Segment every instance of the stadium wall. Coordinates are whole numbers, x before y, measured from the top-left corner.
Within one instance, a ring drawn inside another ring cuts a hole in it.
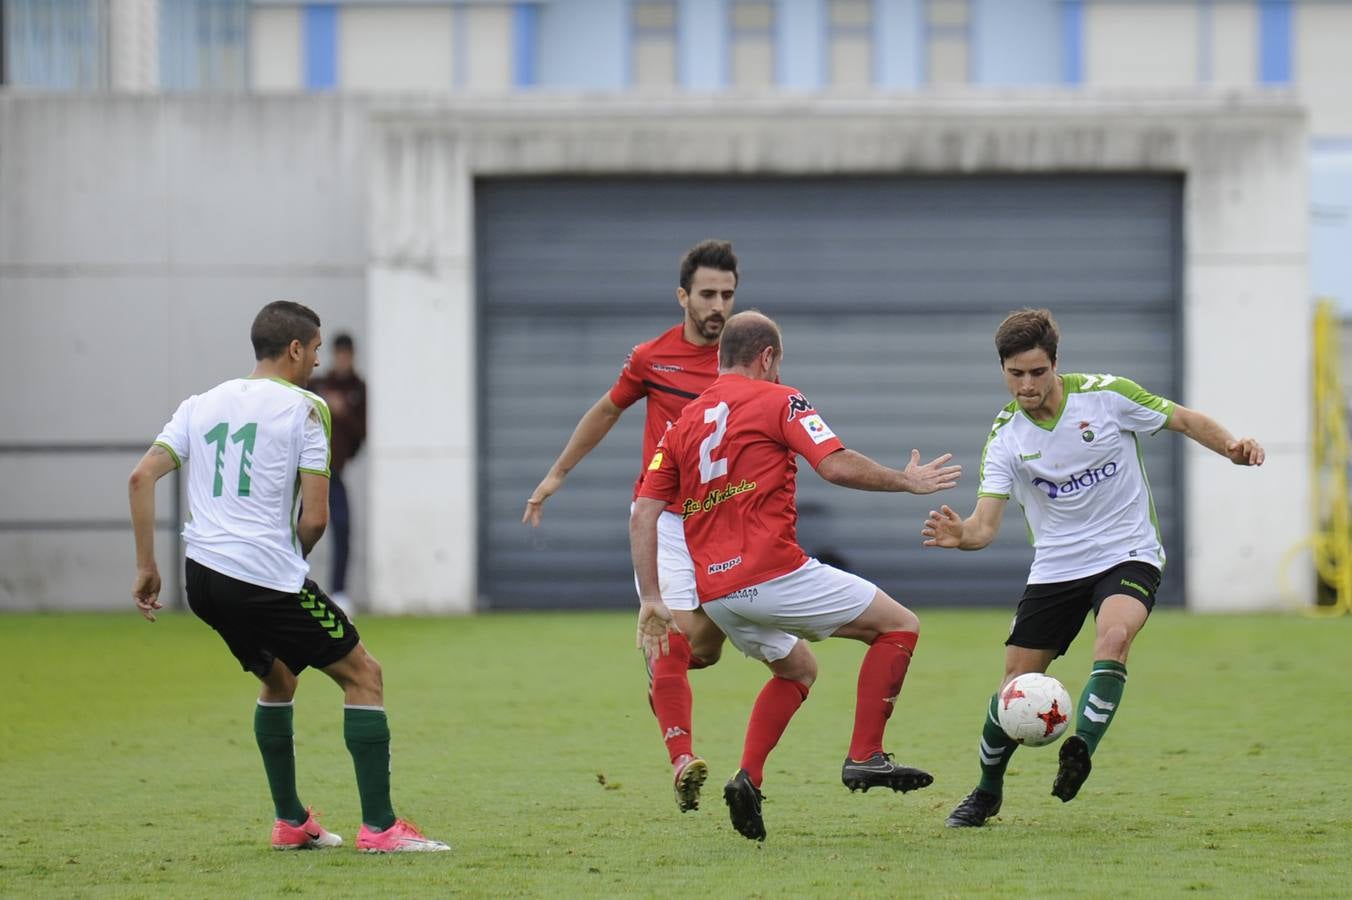
[[[477,561],[473,184],[480,177],[575,174],[866,175],[877,173],[1180,172],[1186,176],[1183,320],[1185,392],[1179,399],[1264,440],[1270,455],[1261,474],[1236,469],[1191,446],[1185,454],[1187,603],[1204,611],[1267,609],[1308,593],[1298,572],[1283,580],[1282,559],[1306,533],[1309,358],[1305,120],[1290,99],[1252,95],[1098,95],[1090,93],[840,99],[609,99],[577,96],[385,102],[333,97],[97,97],[0,95],[0,404],[8,442],[148,443],[180,397],[238,373],[248,365],[242,325],[265,299],[292,297],[320,308],[329,328],[353,330],[372,392],[365,525],[370,607],[382,612],[467,612],[475,609]],[[125,604],[131,568],[128,532],[0,531],[1,608],[116,608]],[[0,457],[1,519],[113,519],[125,515],[125,474],[135,457]]]

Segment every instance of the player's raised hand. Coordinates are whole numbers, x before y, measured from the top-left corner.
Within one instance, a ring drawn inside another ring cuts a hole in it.
[[[669,655],[669,633],[680,631],[669,608],[659,599],[654,601],[641,601],[637,629],[637,644],[650,660]]]
[[[942,505],[938,511],[931,510],[922,528],[923,546],[947,548],[956,548],[960,546],[964,528],[963,520],[955,511],[946,505]]]
[[[521,520],[523,524],[529,523],[533,527],[539,527],[542,515],[542,504],[563,485],[563,476],[551,472],[537,486],[528,500]]]
[[[947,465],[953,454],[945,453],[922,465],[918,449],[912,449],[910,462],[903,471],[908,478],[908,492],[916,494],[927,494],[955,487],[961,475],[962,469],[960,465]]]
[[[1261,466],[1265,459],[1265,451],[1255,439],[1248,437],[1228,442],[1226,446],[1226,455],[1235,465],[1250,466]]]
[[[163,607],[157,598],[161,588],[161,580],[156,566],[148,569],[138,570],[132,593],[139,611],[150,622],[157,621],[153,611]]]

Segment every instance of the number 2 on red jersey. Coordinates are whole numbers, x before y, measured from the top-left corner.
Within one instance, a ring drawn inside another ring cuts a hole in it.
[[[729,408],[727,402],[720,402],[704,411],[705,424],[714,423],[714,431],[700,443],[700,483],[704,484],[715,478],[727,476],[728,462],[726,458],[713,459],[712,454],[722,441],[725,435]]]

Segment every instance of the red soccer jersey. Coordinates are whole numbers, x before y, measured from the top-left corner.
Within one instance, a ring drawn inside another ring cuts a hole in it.
[[[684,407],[712,384],[718,376],[718,347],[716,343],[705,346],[695,345],[684,338],[682,324],[649,341],[635,346],[630,353],[616,382],[609,395],[612,402],[624,410],[646,395],[647,401],[642,460],[634,491],[636,496],[643,477],[642,465],[649,461],[667,428],[679,418]]]
[[[792,387],[726,373],[687,407],[651,459],[638,495],[677,504],[684,520],[687,543],[695,568],[697,592],[702,603],[794,571],[808,559],[796,540],[796,454],[813,466],[844,446],[801,393]]]

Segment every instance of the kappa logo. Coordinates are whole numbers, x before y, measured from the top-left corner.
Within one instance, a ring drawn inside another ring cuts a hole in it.
[[[740,555],[731,559],[716,563],[710,564],[707,568],[707,574],[712,575],[722,573],[742,564],[742,558]]]
[[[788,399],[788,410],[787,421],[791,422],[800,414],[812,411],[814,408],[811,402],[807,400],[802,393],[792,395]]]
[[[672,726],[666,730],[664,737],[664,741],[668,741],[681,736],[689,733],[679,726]]]

